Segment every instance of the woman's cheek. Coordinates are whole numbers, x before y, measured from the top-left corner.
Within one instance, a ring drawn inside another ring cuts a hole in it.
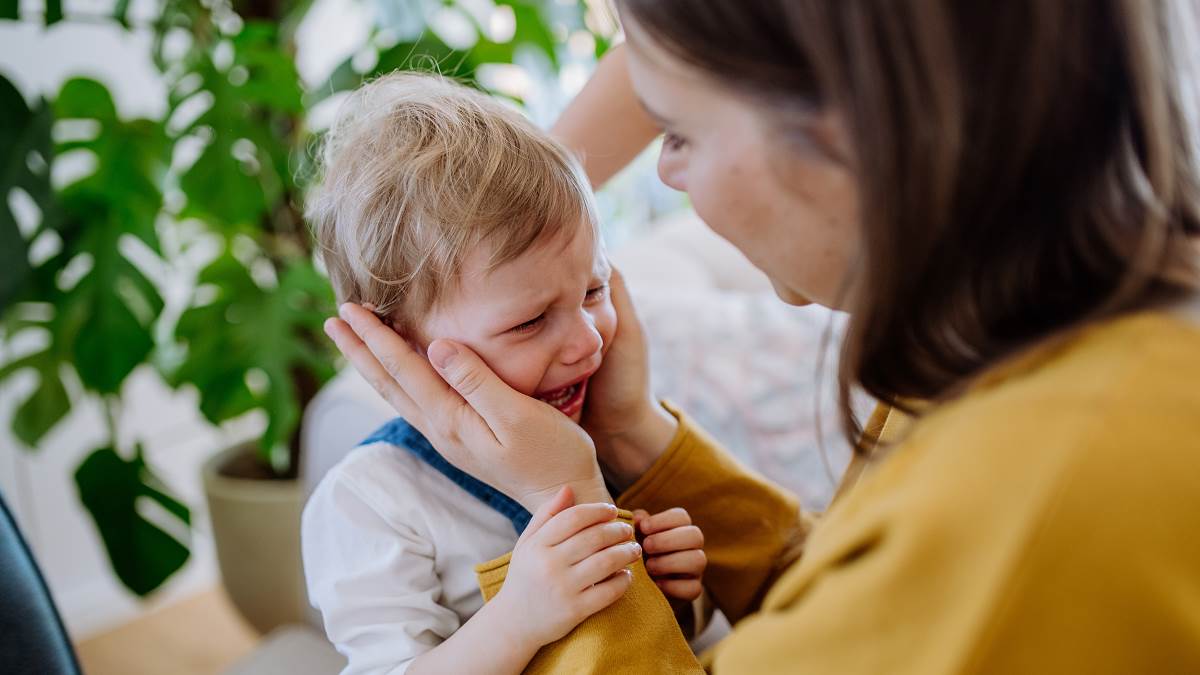
[[[710,228],[723,237],[732,241],[730,215],[737,212],[738,205],[734,196],[742,190],[753,187],[735,183],[739,178],[738,172],[721,173],[700,158],[694,161],[690,169],[690,188],[688,192],[694,211]]]

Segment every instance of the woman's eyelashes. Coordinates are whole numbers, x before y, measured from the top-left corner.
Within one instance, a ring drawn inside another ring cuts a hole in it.
[[[663,147],[668,150],[673,151],[677,151],[685,147],[688,141],[683,137],[673,132],[668,131],[663,134]]]
[[[598,286],[588,289],[585,300],[588,302],[597,302],[605,298],[609,288],[608,283],[603,283]]]

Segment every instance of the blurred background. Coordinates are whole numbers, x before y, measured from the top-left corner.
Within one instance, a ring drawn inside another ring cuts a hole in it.
[[[329,445],[327,427],[347,426],[339,407],[363,396],[360,385],[332,382],[343,365],[320,328],[335,303],[301,215],[315,147],[343,97],[364,79],[399,68],[436,70],[474,83],[517,106],[544,128],[548,128],[620,34],[614,11],[604,0],[0,0],[0,478],[0,493],[32,548],[87,673],[298,672],[295,662],[334,672],[337,660],[279,627],[312,620],[300,591],[295,522],[309,486],[299,476],[306,465],[323,471],[339,454],[305,458],[306,445]],[[653,241],[674,251],[694,247],[697,264],[661,283],[678,290],[667,302],[650,293],[638,303],[653,326],[655,306],[682,307],[708,328],[714,349],[748,349],[755,340],[778,341],[775,362],[754,364],[718,358],[688,335],[661,334],[657,349],[677,359],[655,379],[722,432],[724,441],[760,448],[756,465],[777,477],[794,470],[794,485],[819,507],[831,487],[833,471],[817,453],[808,372],[793,372],[788,348],[814,355],[831,317],[818,309],[783,314],[760,279],[711,282],[741,265],[697,226],[684,198],[656,180],[653,146],[598,194],[608,244],[652,279],[664,269]],[[744,389],[745,406],[708,394],[750,380],[757,367],[767,384]]]

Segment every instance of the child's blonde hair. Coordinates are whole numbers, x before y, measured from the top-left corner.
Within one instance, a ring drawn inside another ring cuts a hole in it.
[[[320,181],[309,197],[307,213],[339,302],[370,303],[404,335],[417,336],[421,319],[455,283],[465,257],[480,245],[490,246],[489,269],[514,259],[537,242],[587,225],[598,237],[595,207],[588,180],[569,151],[512,109],[482,93],[437,75],[398,72],[380,78],[357,89],[342,107],[324,143]]]

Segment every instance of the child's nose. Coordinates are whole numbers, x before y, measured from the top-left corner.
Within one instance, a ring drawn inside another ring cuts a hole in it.
[[[590,357],[599,352],[602,346],[602,339],[590,314],[581,311],[579,317],[573,322],[563,350],[562,359],[565,364],[570,365]]]

